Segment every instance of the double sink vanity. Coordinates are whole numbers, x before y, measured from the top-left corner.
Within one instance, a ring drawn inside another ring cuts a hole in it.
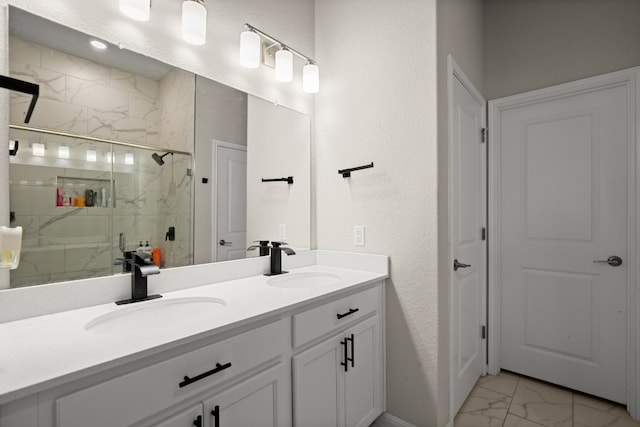
[[[289,273],[268,277],[268,257],[168,269],[148,279],[151,292],[163,294],[163,298],[120,306],[112,302],[97,304],[75,301],[64,310],[0,323],[0,427],[153,426],[171,427],[280,426],[368,426],[384,411],[384,281],[388,276],[387,256],[320,251],[311,251],[284,259]],[[110,283],[126,298],[128,274],[88,280],[91,289],[99,290]]]

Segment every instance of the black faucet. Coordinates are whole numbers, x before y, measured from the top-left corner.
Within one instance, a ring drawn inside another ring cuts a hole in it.
[[[259,248],[259,256],[268,256],[270,251],[270,247],[268,246],[269,242],[268,240],[256,240],[258,241],[254,241],[254,243],[259,243],[259,245],[252,245],[247,248],[247,251],[251,251],[257,249],[255,248]]]
[[[272,241],[270,265],[270,273],[267,273],[264,275],[269,276],[283,274],[288,272],[282,270],[282,252],[284,252],[288,255],[295,255],[295,252],[291,248],[285,247],[280,246],[288,243],[283,242]]]
[[[125,259],[124,263],[130,263],[131,267],[131,288],[132,298],[115,302],[118,305],[126,304],[161,298],[162,296],[158,294],[152,295],[148,295],[147,280],[147,275],[159,274],[160,272],[159,268],[152,262],[136,252],[131,252],[131,259]]]

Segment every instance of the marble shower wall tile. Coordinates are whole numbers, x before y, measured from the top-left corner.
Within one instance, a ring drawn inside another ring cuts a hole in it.
[[[65,102],[66,98],[66,76],[63,74],[43,69],[35,65],[16,61],[10,62],[10,72],[13,77],[33,83],[39,84],[39,97],[42,99],[50,99]],[[31,95],[22,95],[30,99]],[[15,92],[11,95],[18,95]]]
[[[90,109],[99,111],[128,114],[129,110],[129,95],[126,91],[114,88],[99,81],[89,81],[70,76],[67,76],[66,102],[72,104],[84,106]]]
[[[114,68],[110,68],[110,79],[111,87],[122,90],[128,93],[132,96],[136,96],[140,98],[147,99],[153,101],[158,97],[159,83],[153,80]]]
[[[38,101],[29,125],[35,127],[47,128],[67,132],[81,134],[87,134],[88,130],[87,123],[87,108],[82,106],[70,104],[45,98]],[[22,124],[30,102],[30,97],[24,96],[20,96],[12,99],[10,109],[10,117],[12,122]]]
[[[157,103],[160,111],[159,136],[162,146],[181,151],[193,152],[194,143],[193,139],[194,129],[195,75],[182,70],[174,69],[165,75],[160,84],[160,89]]]
[[[40,46],[41,52],[41,67],[49,70],[54,71],[73,77],[101,84],[105,86],[109,86],[110,76],[110,68],[85,59],[49,48]]]
[[[41,46],[37,44],[25,41],[16,37],[10,36],[9,41],[11,47],[9,50],[10,69],[12,67],[14,62],[19,62],[25,64],[30,64],[34,66],[41,67]]]

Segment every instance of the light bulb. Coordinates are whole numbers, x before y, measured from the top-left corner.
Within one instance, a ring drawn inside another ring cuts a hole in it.
[[[107,47],[107,45],[105,43],[98,40],[91,40],[90,43],[94,48],[101,50],[105,50]]]
[[[121,12],[130,18],[139,21],[148,21],[150,17],[150,0],[119,0],[119,7]]]
[[[202,4],[195,0],[188,0],[183,2],[182,7],[182,36],[185,41],[191,44],[198,45],[203,45],[206,41],[207,17],[207,10]]]
[[[125,153],[125,155],[124,159],[125,165],[133,165],[134,163],[134,157],[133,153]]]
[[[32,146],[32,152],[33,156],[44,156],[45,154],[45,145],[41,143],[33,143]]]
[[[58,157],[64,159],[69,159],[70,155],[70,150],[69,146],[61,145],[58,148]]]
[[[319,67],[315,64],[309,63],[303,67],[303,91],[307,93],[317,93],[319,90]]]
[[[248,30],[241,33],[240,40],[240,47],[239,58],[240,64],[248,68],[258,68],[260,64],[261,54],[261,40],[259,35],[253,31]]]
[[[293,75],[293,55],[290,51],[284,48],[276,52],[275,59],[275,80],[282,82],[291,82]]]
[[[91,162],[96,162],[97,158],[97,154],[96,150],[90,149],[89,148],[86,152],[86,161]]]

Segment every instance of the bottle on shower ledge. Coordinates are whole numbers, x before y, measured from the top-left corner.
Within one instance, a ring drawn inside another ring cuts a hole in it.
[[[57,197],[56,206],[60,207],[63,206],[63,189],[61,188],[57,188]]]

